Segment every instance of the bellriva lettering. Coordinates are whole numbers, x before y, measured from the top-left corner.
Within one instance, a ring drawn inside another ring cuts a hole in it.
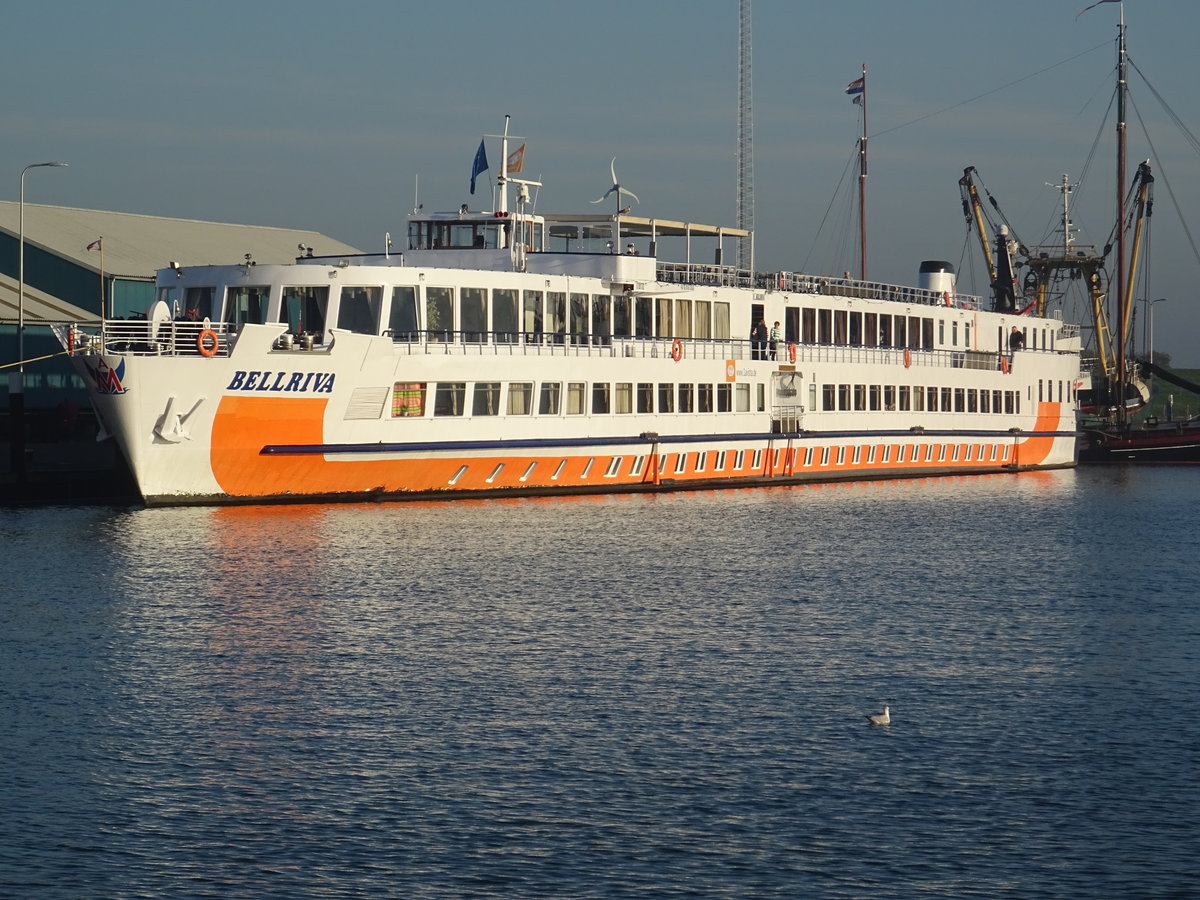
[[[335,379],[334,373],[317,373],[258,371],[236,370],[226,390],[232,391],[279,392],[299,392],[332,393]]]

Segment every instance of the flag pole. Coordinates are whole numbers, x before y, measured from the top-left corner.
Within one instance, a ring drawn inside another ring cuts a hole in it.
[[[862,129],[859,148],[860,164],[859,189],[860,268],[860,280],[867,281],[867,227],[866,204],[867,156],[867,84],[866,80],[867,68],[865,63],[862,63],[862,91],[859,97],[862,114]]]

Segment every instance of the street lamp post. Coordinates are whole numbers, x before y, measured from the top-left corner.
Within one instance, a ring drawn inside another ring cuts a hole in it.
[[[18,280],[17,371],[10,376],[10,428],[11,470],[17,483],[24,483],[26,475],[25,457],[24,344],[25,318],[24,309],[24,178],[29,169],[43,167],[67,167],[67,162],[52,161],[27,165],[21,170],[19,182],[19,227]]]

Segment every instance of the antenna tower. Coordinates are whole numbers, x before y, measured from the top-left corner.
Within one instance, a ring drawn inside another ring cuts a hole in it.
[[[738,89],[737,178],[737,228],[753,231],[754,198],[753,179],[752,69],[751,14],[751,0],[739,0]],[[752,241],[750,237],[739,237],[737,265],[745,270],[753,268],[753,256]]]

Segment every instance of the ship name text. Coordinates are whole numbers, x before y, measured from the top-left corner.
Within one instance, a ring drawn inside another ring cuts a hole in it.
[[[334,373],[271,371],[236,370],[226,389],[228,391],[259,392],[332,393],[335,377]]]

